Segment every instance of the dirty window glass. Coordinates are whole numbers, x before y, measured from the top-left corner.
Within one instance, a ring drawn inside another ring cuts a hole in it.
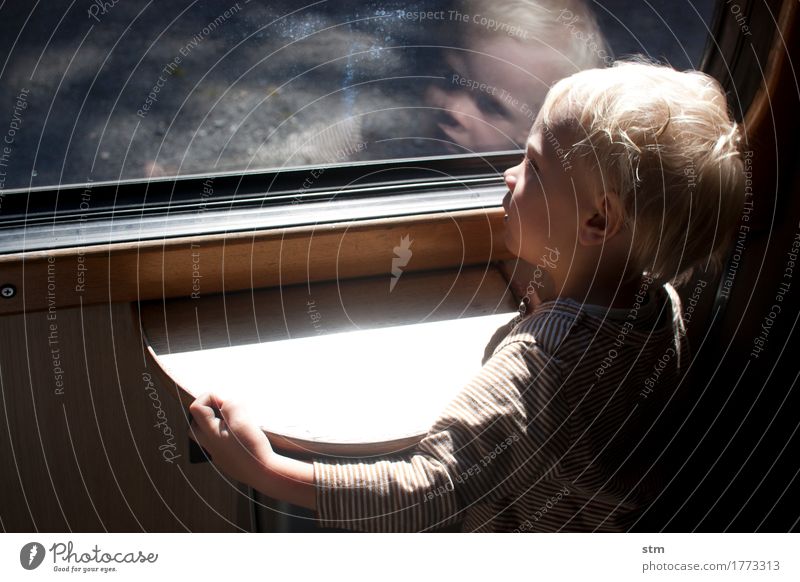
[[[242,0],[149,2],[85,0],[30,3],[4,2],[0,8],[0,40],[5,58],[0,75],[0,190],[80,183],[289,168],[300,166],[513,150],[519,149],[549,85],[580,68],[604,66],[618,56],[640,52],[683,69],[699,65],[713,9],[712,0],[491,1],[487,0],[386,2],[324,1],[311,2]]]

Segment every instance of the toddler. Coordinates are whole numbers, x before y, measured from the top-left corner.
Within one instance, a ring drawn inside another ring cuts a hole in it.
[[[679,299],[673,286],[683,283],[696,265],[715,265],[728,244],[743,202],[743,173],[737,125],[731,120],[721,86],[706,74],[637,62],[619,62],[610,68],[584,70],[558,82],[548,93],[528,135],[524,160],[505,172],[505,243],[511,252],[535,267],[520,314],[491,338],[481,372],[451,402],[418,445],[401,459],[360,462],[299,461],[275,452],[261,429],[249,422],[240,407],[209,394],[191,404],[193,438],[208,451],[222,471],[272,497],[315,510],[321,526],[370,531],[424,531],[456,526],[463,531],[626,531],[637,521],[663,485],[652,468],[659,453],[639,446],[689,361]]]

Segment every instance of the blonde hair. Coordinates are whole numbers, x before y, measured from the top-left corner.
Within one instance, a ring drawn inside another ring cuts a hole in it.
[[[744,169],[740,150],[741,134],[738,126],[731,118],[725,96],[718,82],[707,74],[697,71],[679,72],[670,67],[651,64],[640,59],[617,63],[611,68],[582,71],[556,83],[546,97],[541,110],[541,119],[547,128],[566,123],[576,127],[581,136],[568,155],[581,157],[597,174],[605,191],[615,191],[620,197],[625,214],[625,223],[632,231],[631,259],[636,267],[658,279],[680,285],[690,278],[695,267],[708,260],[710,269],[718,269],[730,242],[744,202]]]
[[[462,0],[463,10],[468,14],[473,25],[472,35],[485,37],[489,34],[501,35],[517,40],[522,43],[536,43],[549,45],[563,53],[572,69],[563,72],[568,74],[574,71],[608,65],[613,62],[612,55],[595,17],[585,0]]]

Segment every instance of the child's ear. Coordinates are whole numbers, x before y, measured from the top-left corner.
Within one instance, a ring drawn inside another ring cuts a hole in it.
[[[601,193],[595,198],[594,207],[590,209],[588,218],[584,219],[579,229],[578,236],[580,244],[586,246],[601,245],[618,234],[624,225],[624,215],[621,200],[615,191]]]

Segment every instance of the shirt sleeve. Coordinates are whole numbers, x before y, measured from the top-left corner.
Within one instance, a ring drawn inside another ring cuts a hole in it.
[[[559,391],[561,378],[559,365],[533,342],[515,341],[502,346],[484,365],[479,373],[446,408],[429,432],[406,458],[400,460],[352,463],[314,462],[318,520],[321,526],[369,531],[417,532],[446,526],[464,519],[464,511],[473,504],[501,498],[520,488],[520,482],[534,484],[536,479],[553,470],[568,444],[566,424],[569,409]]]

